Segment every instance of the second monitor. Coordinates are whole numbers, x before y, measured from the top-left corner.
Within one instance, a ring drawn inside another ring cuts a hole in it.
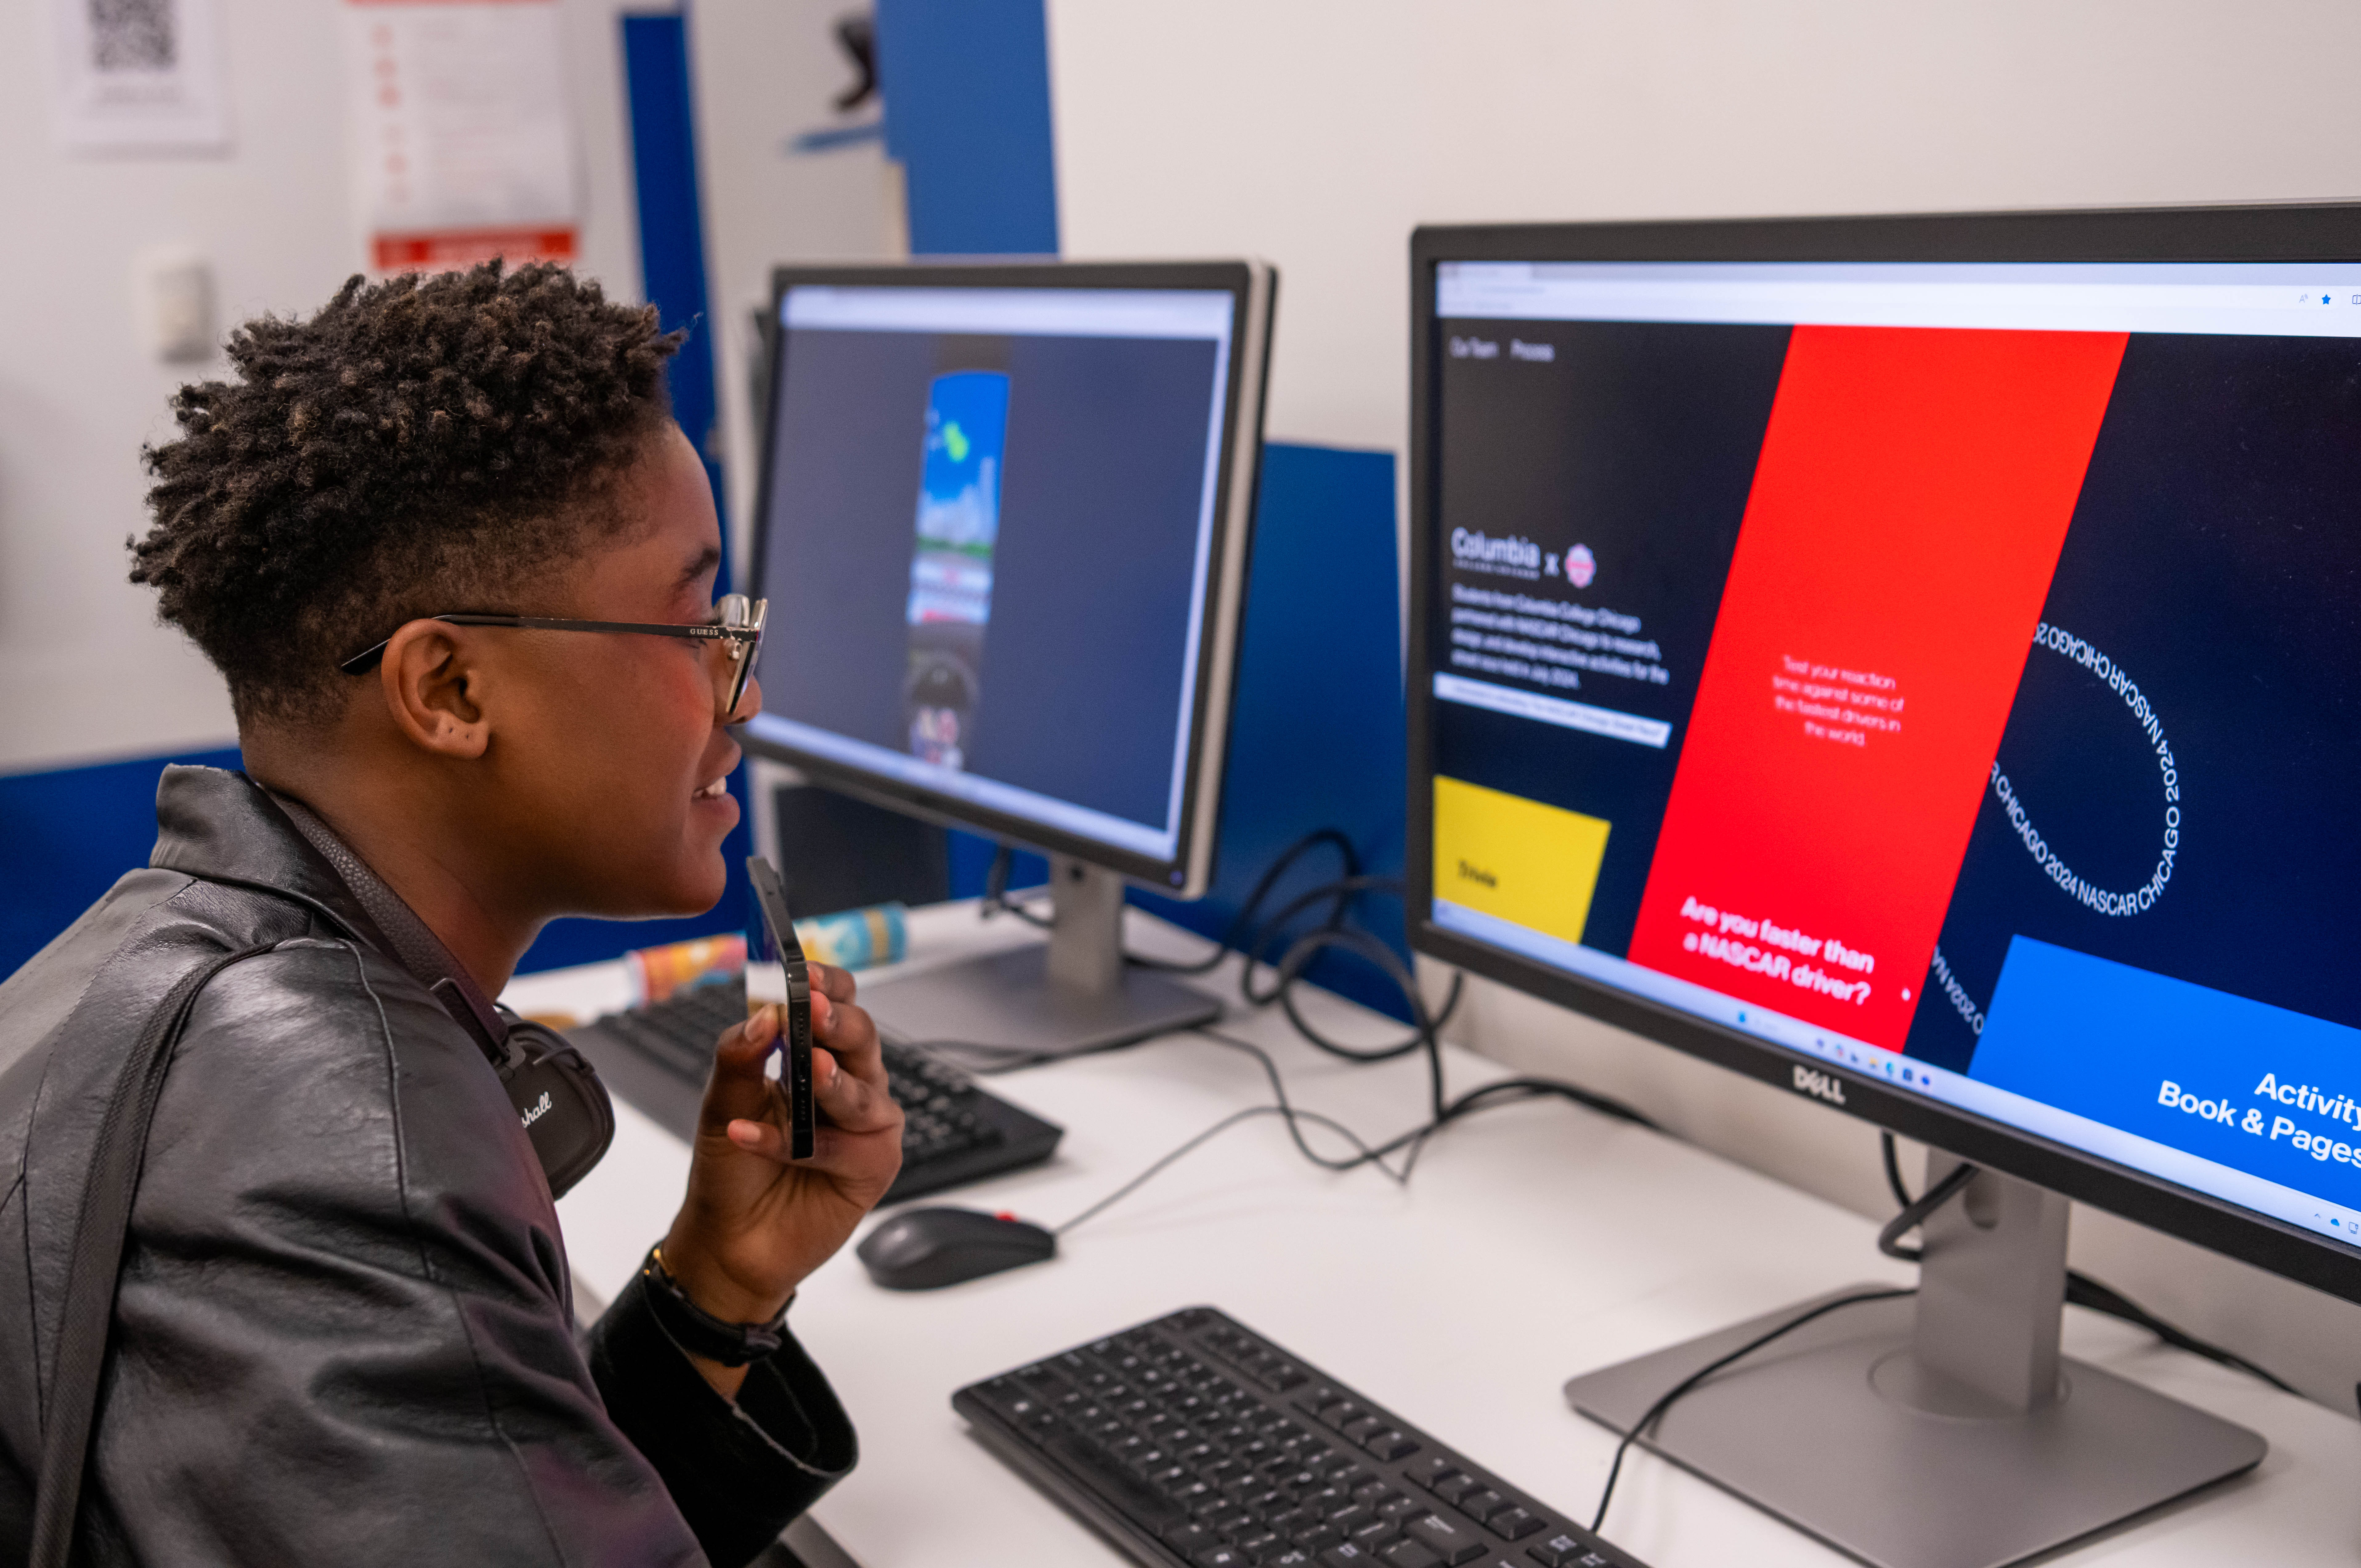
[[[863,996],[886,1030],[902,1037],[1020,1042],[1044,1051],[1111,1044],[1204,1021],[1213,1010],[1200,993],[1123,966],[1119,926],[1126,879],[1191,898],[1209,884],[1252,521],[1274,277],[1259,263],[929,265],[781,268],[774,276],[771,372],[753,571],[773,609],[761,673],[765,706],[744,729],[750,745],[824,784],[895,808],[1049,852],[1056,914],[1049,944],[895,981]]]

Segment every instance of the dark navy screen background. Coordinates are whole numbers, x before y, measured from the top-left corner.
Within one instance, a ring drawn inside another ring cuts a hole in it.
[[[1671,683],[1660,688],[1587,677],[1578,697],[1672,723],[1673,740],[1662,751],[1446,701],[1433,704],[1434,772],[1612,823],[1584,931],[1584,944],[1622,957],[1630,941],[1791,334],[1786,327],[1609,323],[1517,323],[1514,336],[1552,348],[1551,360],[1444,356],[1439,515],[1495,534],[1530,537],[1556,551],[1584,543],[1597,557],[1597,577],[1584,593],[1531,589],[1640,617],[1642,637],[1659,641]],[[1431,647],[1450,647],[1449,550],[1444,543],[1429,607]],[[1444,334],[1501,339],[1508,323],[1444,322]]]
[[[2042,616],[2106,654],[2152,703],[2177,762],[2181,823],[2172,877],[2150,910],[2125,917],[2098,914],[2066,895],[2043,873],[1987,788],[1938,944],[1957,981],[1979,1007],[1990,1005],[2012,937],[2026,937],[2348,1025],[2361,1025],[2361,963],[2353,901],[2361,875],[2356,788],[2361,788],[2361,344],[2338,339],[2135,334],[2129,341]],[[2029,818],[2061,861],[2090,883],[2122,894],[2144,885],[2157,868],[2167,808],[2155,750],[2122,698],[2083,666],[2048,649],[2032,649],[1996,759]],[[1937,987],[1914,1016],[1906,1053],[1966,1072],[1977,1036]]]
[[[962,347],[983,350],[1011,378],[999,529],[969,773],[1144,824],[1167,826],[1213,397],[1216,344],[1207,340],[789,330],[773,411],[774,452],[763,560],[770,616],[761,669],[766,712],[896,751],[908,750],[903,699],[908,645],[906,609],[928,383]]]
[[[2361,1234],[2361,340],[2135,333],[2128,337],[2040,617],[2105,657],[2150,704],[2169,750],[2178,800],[2168,801],[2158,741],[2109,682],[2065,653],[2029,644],[1995,762],[2048,851],[2091,887],[2132,895],[2156,877],[2173,809],[2171,875],[2147,908],[2115,916],[2081,903],[2043,870],[1988,780],[1939,929],[1938,967],[1918,981],[1905,1056],[2347,1208],[2313,1221],[2325,1235]],[[1582,697],[1672,721],[1673,741],[1662,752],[1444,700],[1432,705],[1433,752],[1413,765],[1613,823],[1583,944],[1625,955],[1775,392],[1788,334],[1775,326],[1483,321],[1438,323],[1437,521],[1425,680],[1449,668],[1453,527],[1592,547],[1598,565],[1584,601],[1642,616],[1673,680],[1649,707],[1587,676]],[[1447,353],[1454,334],[1553,345],[1550,361]]]

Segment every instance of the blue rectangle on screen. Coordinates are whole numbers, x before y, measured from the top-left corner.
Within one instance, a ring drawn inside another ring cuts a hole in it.
[[[2012,938],[1969,1075],[1978,1080],[2281,1184],[2350,1205],[2361,1199],[2361,1030],[2018,936]]]

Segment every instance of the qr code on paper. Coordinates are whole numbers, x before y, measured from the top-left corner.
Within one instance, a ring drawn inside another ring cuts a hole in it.
[[[86,0],[93,67],[102,72],[172,71],[177,61],[174,0]]]

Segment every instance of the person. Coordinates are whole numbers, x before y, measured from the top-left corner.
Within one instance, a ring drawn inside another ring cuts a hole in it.
[[[461,273],[350,282],[313,317],[250,321],[229,342],[234,376],[181,389],[177,438],[148,450],[153,520],[131,570],[227,681],[245,770],[166,769],[155,852],[0,988],[0,1561],[26,1561],[78,1199],[110,1085],[166,989],[202,959],[241,954],[198,992],[164,1079],[132,1205],[77,1524],[77,1561],[113,1563],[745,1563],[855,1463],[852,1426],[782,1317],[799,1283],[840,1247],[898,1169],[901,1118],[850,976],[815,965],[813,1073],[822,1124],[813,1157],[789,1160],[768,1013],[718,1041],[682,1206],[643,1269],[577,1343],[573,1287],[548,1178],[497,1067],[530,1028],[490,1003],[549,918],[691,915],[721,896],[738,750],[727,726],[760,707],[743,604],[718,628],[713,595],[722,543],[705,468],[668,411],[663,374],[679,339],[562,268],[489,264]],[[602,624],[557,630],[483,621],[505,615]]]

